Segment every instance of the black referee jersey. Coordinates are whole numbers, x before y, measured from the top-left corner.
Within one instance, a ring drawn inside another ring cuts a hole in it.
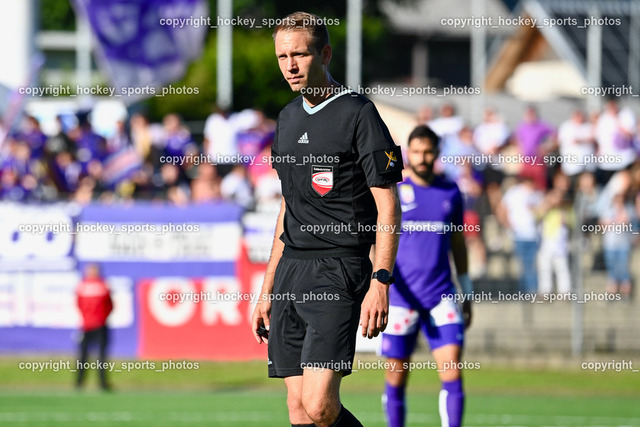
[[[396,146],[373,103],[363,96],[345,89],[314,107],[309,107],[301,95],[288,104],[279,115],[272,151],[272,165],[278,172],[286,205],[284,220],[284,231],[280,238],[285,244],[284,255],[296,258],[318,258],[344,256],[366,256],[375,239],[377,208],[369,187],[380,186],[401,181],[403,164],[400,147]]]

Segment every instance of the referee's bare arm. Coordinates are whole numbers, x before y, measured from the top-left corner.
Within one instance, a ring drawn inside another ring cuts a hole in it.
[[[252,317],[252,332],[258,343],[268,342],[268,340],[258,334],[258,329],[263,325],[268,331],[270,324],[271,300],[271,296],[273,289],[275,272],[284,248],[284,242],[279,238],[282,234],[284,230],[284,217],[286,205],[283,197],[281,208],[278,216],[272,249],[265,275],[262,288],[260,294],[260,298],[254,310]]]
[[[394,265],[398,247],[401,216],[400,206],[398,198],[397,186],[394,182],[384,186],[370,188],[375,201],[378,213],[376,238],[373,271],[381,269],[392,271]],[[389,286],[372,279],[369,291],[366,294],[361,307],[360,324],[362,328],[362,336],[372,338],[376,336],[385,329],[388,321],[389,301],[388,296]]]

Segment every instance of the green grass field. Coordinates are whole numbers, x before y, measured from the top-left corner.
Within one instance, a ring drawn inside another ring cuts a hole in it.
[[[288,426],[283,381],[266,379],[265,362],[229,363],[201,362],[198,370],[172,371],[138,370],[110,374],[115,391],[107,393],[97,391],[97,374],[90,371],[85,391],[73,390],[73,374],[67,371],[30,372],[18,368],[18,362],[32,359],[0,359],[0,425],[54,426],[83,425],[169,426],[178,425],[223,426]],[[640,426],[640,374],[629,371],[596,373],[579,370],[571,371],[523,370],[484,366],[476,371],[467,371],[465,375],[467,397],[465,426],[578,426],[583,427],[626,426]],[[342,393],[343,403],[362,420],[365,426],[385,426],[380,400],[383,384],[383,372],[378,370],[362,370],[344,379]],[[412,372],[409,393],[409,426],[439,426],[437,403],[439,385],[435,371],[422,370]]]

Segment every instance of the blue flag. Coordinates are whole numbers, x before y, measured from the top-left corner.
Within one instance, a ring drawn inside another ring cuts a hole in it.
[[[74,0],[76,10],[80,18],[88,22],[96,42],[96,51],[98,63],[115,89],[115,94],[124,97],[124,101],[129,103],[135,100],[160,94],[157,88],[180,79],[184,74],[190,61],[196,58],[200,55],[208,27],[208,7],[206,2],[201,0]]]

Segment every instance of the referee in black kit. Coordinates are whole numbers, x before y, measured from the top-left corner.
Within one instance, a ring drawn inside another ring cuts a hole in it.
[[[339,392],[341,378],[351,373],[358,325],[362,327],[362,336],[373,338],[386,328],[388,308],[388,286],[394,281],[389,272],[393,270],[399,237],[400,213],[396,185],[401,179],[402,161],[400,148],[394,144],[373,103],[336,82],[327,71],[332,55],[327,28],[319,17],[308,13],[296,12],[286,17],[274,30],[275,50],[281,72],[294,92],[302,93],[281,111],[272,150],[273,164],[281,181],[283,200],[276,227],[274,242],[259,301],[252,317],[252,329],[257,342],[268,342],[268,372],[270,377],[284,378],[288,391],[287,402],[291,426],[359,426],[363,425],[340,403]],[[369,258],[371,244],[375,244],[374,265]]]

